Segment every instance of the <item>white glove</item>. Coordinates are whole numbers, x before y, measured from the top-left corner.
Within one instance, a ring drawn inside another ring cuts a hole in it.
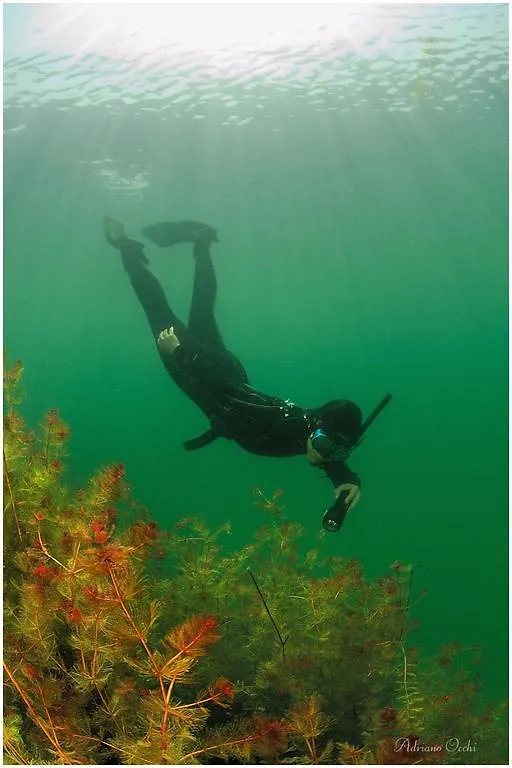
[[[361,491],[359,487],[355,484],[351,483],[342,484],[335,489],[336,500],[342,492],[348,490],[349,492],[345,500],[347,507],[347,512],[354,508],[359,501],[361,497]]]
[[[170,327],[161,331],[158,337],[157,342],[161,354],[168,356],[172,355],[180,344],[180,342],[174,332],[174,327]]]

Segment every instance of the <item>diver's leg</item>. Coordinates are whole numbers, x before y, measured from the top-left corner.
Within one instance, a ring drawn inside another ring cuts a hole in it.
[[[216,296],[217,284],[216,277],[210,253],[210,242],[205,240],[197,240],[194,245],[195,270],[193,292],[188,327],[195,340],[204,345],[210,358],[211,366],[211,373],[219,380],[240,384],[249,382],[247,373],[239,359],[226,349],[214,316],[214,305]]]
[[[104,226],[107,239],[121,254],[124,267],[127,273],[134,291],[140,303],[147,318],[155,339],[157,339],[161,331],[173,325],[178,337],[183,341],[189,335],[186,327],[174,313],[168,304],[162,287],[159,281],[150,271],[147,266],[148,261],[143,252],[144,245],[127,237],[122,224],[105,216]]]
[[[183,340],[187,335],[187,329],[175,314],[168,304],[161,284],[142,261],[140,251],[130,247],[124,247],[120,249],[122,257],[123,265],[127,273],[134,291],[145,313],[155,339],[159,336],[160,332],[169,327],[173,326],[178,337]]]
[[[214,307],[217,289],[217,281],[210,253],[210,242],[206,240],[197,240],[194,245],[194,251],[195,267],[193,292],[188,325],[190,331],[198,340],[207,345],[225,346],[214,316]]]

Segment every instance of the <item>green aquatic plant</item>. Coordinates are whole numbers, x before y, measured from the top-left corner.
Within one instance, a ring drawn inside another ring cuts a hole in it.
[[[229,675],[238,693],[233,705],[241,713],[260,711],[294,724],[289,733],[288,760],[363,764],[440,762],[445,764],[466,763],[468,755],[461,749],[469,740],[481,764],[506,764],[507,732],[504,707],[479,707],[476,667],[477,650],[450,646],[441,652],[438,659],[423,659],[410,642],[415,623],[412,615],[415,603],[424,595],[413,595],[413,567],[396,562],[391,565],[388,574],[373,581],[366,579],[358,562],[337,557],[322,558],[318,549],[304,551],[301,527],[287,519],[281,491],[267,496],[257,488],[256,501],[268,517],[252,543],[234,553],[229,551],[226,527],[211,532],[201,520],[180,521],[171,533],[171,556],[173,560],[173,615],[185,616],[188,609],[215,611],[224,628],[222,644],[212,649],[201,672],[214,676],[219,674],[225,657],[230,659]],[[317,711],[320,725],[312,730],[298,728],[294,712]]]
[[[506,764],[506,708],[477,709],[477,688],[469,658],[473,652],[453,646],[444,649],[436,660],[426,661],[410,644],[413,602],[411,567],[394,562],[387,575],[373,582],[365,578],[359,562],[320,556],[320,548],[304,552],[301,527],[287,520],[281,491],[268,496],[256,490],[256,501],[267,516],[254,541],[234,553],[226,546],[228,526],[211,532],[201,520],[182,520],[166,535],[134,504],[120,463],[98,470],[82,489],[72,492],[65,481],[64,462],[69,430],[55,410],[47,413],[36,431],[29,430],[20,413],[22,367],[5,368],[4,465],[4,762],[20,764],[70,763],[123,764],[253,763],[262,764],[353,764],[468,763],[468,753],[456,749],[450,738],[476,745],[475,763]],[[162,579],[154,565],[165,558],[167,579]]]
[[[112,465],[97,472],[83,489],[71,494],[62,480],[62,459],[69,431],[55,410],[46,415],[37,432],[28,431],[18,410],[21,364],[5,371],[4,474],[6,493],[4,515],[4,762],[9,763],[117,763],[174,764],[196,762],[211,755],[242,755],[251,760],[260,755],[273,756],[275,723],[263,717],[239,719],[227,728],[210,727],[209,721],[217,709],[227,708],[233,696],[233,685],[223,674],[203,685],[193,685],[195,668],[221,635],[217,618],[210,614],[192,614],[169,629],[156,628],[162,611],[157,580],[148,571],[150,561],[163,555],[164,537],[153,522],[141,517],[122,531],[117,526],[120,513],[130,500],[122,465]]]

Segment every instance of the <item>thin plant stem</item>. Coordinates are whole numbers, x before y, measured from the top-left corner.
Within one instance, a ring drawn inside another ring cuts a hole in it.
[[[46,432],[45,440],[44,455],[44,460],[47,467],[48,467],[49,459],[50,442],[51,434],[51,427],[47,425]]]
[[[72,571],[68,568],[51,554],[48,550],[42,539],[40,527],[40,523],[38,522],[37,532],[38,536],[38,541],[41,549],[46,556],[58,565],[63,569],[69,573]]]
[[[133,629],[139,641],[142,645],[154,670],[156,676],[158,680],[164,706],[164,714],[161,726],[162,746],[162,750],[166,748],[166,735],[169,713],[169,705],[164,682],[161,671],[147,643],[134,620],[130,612],[126,606],[114,574],[111,567],[108,572],[116,593],[120,606]],[[172,690],[172,685],[175,681],[172,681],[169,690],[169,697]]]
[[[312,755],[313,763],[316,764],[317,762],[317,753],[315,736],[313,735],[311,739],[312,745],[311,743]]]
[[[233,746],[239,744],[247,743],[253,741],[257,741],[260,737],[255,735],[237,739],[208,747],[201,748],[189,753],[181,758],[179,761],[181,763],[192,758],[209,751],[216,750],[226,746]]]
[[[251,570],[247,567],[247,572],[248,572],[253,582],[263,604],[276,633],[280,643],[283,661],[284,661],[285,657],[285,645],[288,639],[287,636],[284,640],[279,629],[276,623],[268,606],[264,596]]]
[[[304,740],[311,759],[312,764],[316,763],[316,760],[314,750],[308,738],[304,736]]]
[[[17,514],[15,499],[10,477],[10,475],[4,448],[3,453],[3,459],[5,474],[5,478],[9,493],[10,500],[16,525],[19,538],[21,543],[23,541],[19,521]]]
[[[25,764],[25,765],[29,764],[23,757],[21,753],[16,748],[14,745],[5,745],[4,748],[7,755],[15,759],[18,764]]]
[[[11,682],[24,702],[30,715],[34,721],[42,731],[53,746],[61,758],[66,758],[68,756],[59,743],[57,737],[50,732],[47,727],[46,724],[37,713],[33,707],[29,699],[15,678],[10,668],[4,660],[3,665],[5,671]],[[50,727],[54,734],[54,729],[50,719]],[[64,760],[64,762],[68,762],[68,760]]]
[[[410,707],[410,699],[408,685],[408,665],[406,652],[402,641],[400,641],[400,646],[403,657],[403,682],[406,705],[407,721],[409,721],[411,716]]]

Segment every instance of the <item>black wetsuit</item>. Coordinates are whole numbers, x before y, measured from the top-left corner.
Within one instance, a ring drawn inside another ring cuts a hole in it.
[[[156,340],[162,330],[172,326],[181,344],[170,356],[160,353],[164,366],[177,385],[201,408],[210,421],[210,428],[204,435],[184,443],[188,451],[206,445],[217,437],[232,439],[249,452],[260,455],[282,457],[306,454],[307,440],[317,424],[315,409],[304,409],[289,401],[261,393],[251,387],[245,370],[238,358],[226,349],[214,316],[214,306],[217,284],[208,244],[199,242],[194,245],[195,269],[193,292],[188,327],[179,319],[168,305],[163,289],[156,277],[148,270],[141,244],[128,240],[121,250],[124,265]],[[336,489],[343,482],[361,485],[358,477],[343,461],[322,462],[319,468],[324,470]]]

